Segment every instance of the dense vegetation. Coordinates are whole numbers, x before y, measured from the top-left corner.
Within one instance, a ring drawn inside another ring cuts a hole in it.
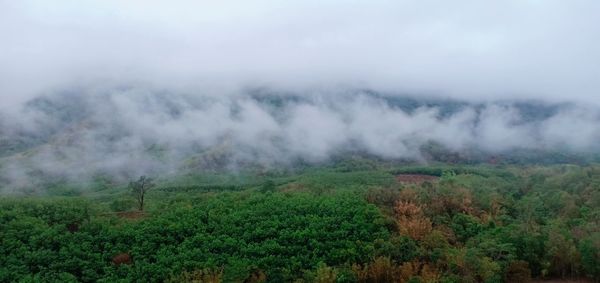
[[[192,175],[157,179],[157,186],[147,193],[145,212],[135,212],[135,199],[123,184],[113,184],[101,178],[90,188],[74,192],[73,187],[53,190],[57,193],[76,196],[12,197],[0,200],[0,282],[119,282],[263,282],[526,282],[533,278],[577,278],[600,279],[600,167],[592,165],[518,166],[461,166],[395,167],[372,161],[361,160],[324,168],[308,168],[293,172],[274,172]],[[395,180],[397,174],[426,174],[440,177],[434,181],[403,183]]]

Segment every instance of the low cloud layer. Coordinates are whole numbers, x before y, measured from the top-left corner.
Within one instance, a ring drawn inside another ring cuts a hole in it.
[[[284,94],[261,91],[249,91],[221,96],[194,94],[182,94],[131,88],[116,90],[82,90],[38,98],[27,103],[16,116],[3,116],[3,139],[0,143],[5,153],[17,148],[0,160],[0,179],[13,186],[27,185],[38,176],[64,177],[79,180],[101,173],[124,178],[144,174],[162,175],[177,172],[217,170],[235,170],[247,165],[271,168],[290,165],[297,161],[316,163],[327,161],[333,156],[350,152],[366,154],[386,159],[425,161],[423,146],[433,143],[441,145],[449,152],[468,152],[476,149],[494,155],[517,149],[559,151],[573,153],[594,153],[600,150],[596,142],[600,137],[600,109],[573,104],[552,104],[505,102],[472,103],[456,101],[441,101],[399,100],[395,97],[362,91],[336,93]]]
[[[30,186],[36,176],[65,176],[79,179],[101,172],[126,176],[151,172],[173,172],[184,168],[234,167],[246,164],[269,166],[297,161],[320,162],[345,151],[362,152],[382,158],[424,160],[422,147],[433,142],[456,152],[475,148],[492,154],[515,149],[551,150],[581,153],[598,153],[600,102],[600,21],[597,16],[600,2],[588,0],[560,1],[511,0],[494,3],[473,1],[215,1],[67,1],[59,3],[28,0],[0,2],[0,183],[18,187]]]

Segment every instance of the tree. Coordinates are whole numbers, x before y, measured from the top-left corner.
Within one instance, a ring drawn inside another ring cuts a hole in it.
[[[600,280],[600,233],[596,233],[581,242],[580,247],[582,262],[583,269],[586,274],[590,277],[596,280]]]
[[[396,220],[400,235],[405,235],[415,240],[420,240],[432,231],[432,224],[429,218],[425,217],[422,211],[422,207],[411,202],[397,201],[394,210],[396,214]]]
[[[573,239],[564,236],[569,232],[563,231],[558,227],[551,227],[548,233],[548,239],[546,242],[546,254],[549,265],[548,270],[551,275],[558,276],[562,278],[568,275],[573,275],[579,269],[580,259],[581,256],[574,243]]]
[[[138,181],[131,181],[129,185],[129,187],[131,190],[138,204],[138,209],[141,211],[145,210],[144,209],[144,200],[146,192],[151,189],[155,186],[155,184],[152,178],[149,178],[145,176],[141,176]]]

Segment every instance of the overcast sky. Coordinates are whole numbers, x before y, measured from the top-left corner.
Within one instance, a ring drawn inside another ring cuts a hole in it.
[[[577,100],[596,103],[600,95],[600,1],[563,0],[465,1],[322,1],[86,1],[82,0],[58,1],[0,0],[0,105],[8,106],[44,92],[89,84],[150,84],[163,88],[265,86],[295,89],[318,87],[356,87],[408,93],[426,93],[469,99],[534,98],[556,100]]]

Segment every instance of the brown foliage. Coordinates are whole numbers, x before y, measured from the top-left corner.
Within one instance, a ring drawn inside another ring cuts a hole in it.
[[[114,264],[118,266],[122,264],[132,264],[133,262],[132,257],[127,253],[121,253],[113,257],[112,261],[113,263]]]
[[[424,217],[409,218],[401,217],[397,220],[399,229],[399,234],[406,235],[416,240],[420,240],[431,231],[432,227],[432,223],[429,219]]]
[[[413,203],[417,202],[419,197],[417,192],[415,189],[411,188],[406,188],[402,190],[399,195],[400,196],[400,200],[408,202],[413,202]]]
[[[267,278],[266,274],[261,270],[259,269],[257,269],[253,271],[245,281],[244,279],[244,283],[254,283],[265,282]]]
[[[428,207],[431,214],[447,214],[452,215],[458,213],[462,213],[474,215],[474,211],[472,201],[472,196],[470,191],[464,188],[458,188],[446,189],[439,190],[432,194],[431,198],[429,201]]]
[[[422,215],[422,211],[421,207],[411,202],[405,201],[397,201],[395,205],[394,210],[396,214],[396,215],[401,216],[411,217],[415,216]]]
[[[396,265],[392,262],[390,258],[386,257],[378,257],[371,263],[364,266],[359,265],[355,264],[351,267],[356,276],[359,282],[372,283],[400,282],[401,282],[401,271],[400,267]]]
[[[165,282],[171,282],[176,283],[174,282],[205,283],[218,283],[222,282],[223,268],[216,269],[206,268],[198,270],[190,271],[185,271],[178,275],[172,277]],[[262,282],[261,280],[256,282]]]
[[[353,264],[352,269],[356,276],[358,282],[371,283],[377,283],[398,282],[402,283],[407,282],[412,278],[417,276],[421,278],[421,282],[437,282],[441,277],[441,273],[435,268],[426,263],[424,264],[415,261],[398,264],[395,263],[387,257],[378,257],[372,262],[364,266]]]
[[[437,181],[440,177],[435,176],[420,174],[401,174],[396,176],[396,180],[401,183],[410,184],[421,184],[425,182],[433,182]]]
[[[430,220],[423,215],[421,207],[411,202],[403,201],[397,201],[394,210],[396,214],[396,219],[398,228],[401,235],[405,235],[410,237],[416,240],[420,240],[426,235],[430,233],[432,229],[432,224]]]
[[[441,278],[441,274],[439,270],[432,266],[426,263],[421,267],[420,276],[423,282],[429,283],[438,282]]]
[[[413,277],[419,274],[420,264],[417,262],[404,262],[400,267],[400,282],[407,282]]]

